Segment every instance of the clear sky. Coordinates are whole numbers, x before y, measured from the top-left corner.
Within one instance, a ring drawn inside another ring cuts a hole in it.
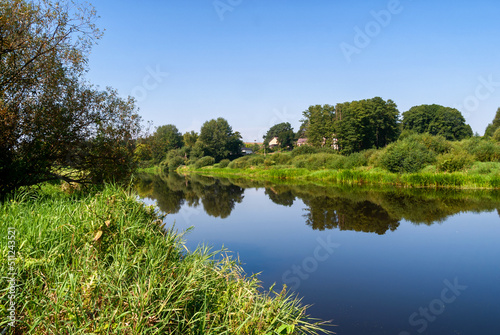
[[[109,86],[116,88],[123,96],[132,95],[137,98],[142,118],[156,125],[175,124],[181,132],[199,130],[204,121],[223,116],[236,131],[240,131],[245,141],[260,141],[268,128],[277,123],[289,121],[297,131],[304,110],[315,104],[333,104],[378,96],[395,101],[401,113],[416,105],[434,103],[459,108],[474,131],[482,135],[500,105],[500,2],[493,0],[462,1],[458,0],[374,0],[370,1],[324,0],[297,1],[293,0],[161,0],[91,0],[99,15],[98,26],[106,30],[104,36],[94,48],[90,57],[88,79],[103,88]]]

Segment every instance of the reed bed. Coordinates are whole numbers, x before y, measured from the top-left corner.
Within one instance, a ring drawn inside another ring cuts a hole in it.
[[[20,191],[0,205],[1,236],[5,237],[9,228],[15,230],[16,270],[16,321],[14,329],[8,326],[8,313],[10,283],[4,276],[0,280],[0,330],[10,334],[308,334],[330,333],[321,328],[325,325],[306,316],[306,308],[297,297],[282,290],[264,290],[255,276],[247,277],[240,265],[226,250],[214,251],[202,246],[193,252],[188,252],[183,243],[184,235],[164,226],[162,219],[153,207],[138,202],[135,196],[116,186],[107,186],[102,191],[63,193],[53,185],[44,185],[40,191]],[[2,274],[9,273],[7,238],[0,240],[0,266]]]

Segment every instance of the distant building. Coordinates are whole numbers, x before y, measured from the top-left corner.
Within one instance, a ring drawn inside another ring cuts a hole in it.
[[[253,149],[247,147],[243,147],[241,150],[243,155],[248,155],[253,154]]]
[[[269,143],[269,147],[272,148],[279,146],[279,144],[278,137],[273,137]]]
[[[299,147],[303,145],[306,145],[307,143],[307,138],[299,138],[297,142],[297,146]]]

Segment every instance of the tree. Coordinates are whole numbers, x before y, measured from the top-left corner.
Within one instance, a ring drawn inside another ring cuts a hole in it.
[[[295,140],[295,134],[291,125],[287,122],[283,122],[275,125],[271,127],[263,138],[264,138],[264,146],[268,146],[270,141],[275,137],[278,137],[279,146],[283,149],[290,147],[292,147]]]
[[[327,104],[323,106],[319,105],[311,106],[305,111],[303,113],[304,119],[302,120],[303,124],[300,129],[306,128],[305,133],[309,144],[315,147],[332,147],[335,130],[334,125],[334,120],[336,116],[335,111],[335,107]]]
[[[336,106],[335,129],[339,147],[343,153],[349,154],[367,149],[384,147],[388,144],[396,140],[399,135],[399,112],[395,103],[391,100],[385,101],[381,97],[376,97],[371,99],[343,103]]]
[[[457,141],[467,138],[472,137],[473,133],[471,127],[465,123],[465,120],[461,113],[456,109],[434,104],[432,105],[425,105],[415,106],[406,112],[403,113],[403,130],[412,130],[418,133],[429,133],[432,135],[441,135],[448,140]]]
[[[189,147],[193,147],[198,139],[199,136],[197,132],[193,131],[189,132],[184,133],[183,138],[184,144]]]
[[[231,127],[225,119],[220,117],[206,122],[203,125],[200,132],[199,139],[198,139],[203,148],[204,155],[214,157],[218,163],[222,159],[240,155],[243,144],[240,133],[238,132],[233,132]]]
[[[487,137],[492,137],[495,132],[499,127],[500,129],[500,108],[498,108],[494,119],[493,119],[492,123],[488,124],[487,128],[486,128],[484,136]]]
[[[166,154],[171,150],[181,148],[183,143],[183,137],[175,125],[168,124],[158,127],[152,136],[151,141],[152,153],[154,161],[157,163],[163,160]]]
[[[102,35],[93,23],[96,17],[94,9],[88,5],[75,6],[47,1],[35,2],[24,0],[0,1],[0,93],[0,193],[4,193],[21,186],[27,186],[46,181],[61,179],[69,182],[94,183],[113,178],[119,179],[128,177],[135,168],[133,138],[139,134],[139,119],[133,99],[122,100],[114,90],[98,91],[83,81],[87,56],[92,45]]]

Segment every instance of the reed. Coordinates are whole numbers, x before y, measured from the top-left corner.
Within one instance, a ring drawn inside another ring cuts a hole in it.
[[[0,228],[2,236],[7,236],[8,226],[16,231],[16,311],[17,321],[15,329],[8,329],[7,334],[267,334],[312,334],[323,333],[320,323],[313,322],[306,316],[306,307],[302,306],[299,299],[287,293],[285,289],[275,292],[272,288],[264,292],[256,276],[247,277],[237,261],[226,250],[214,251],[202,246],[193,252],[188,252],[184,245],[184,235],[164,226],[154,207],[138,202],[135,196],[115,186],[107,186],[103,190],[86,193],[76,191],[70,195],[61,192],[58,186],[44,185],[40,191],[19,192],[0,205],[0,216],[5,223]],[[0,280],[0,333],[7,325],[7,314],[9,282],[3,276]],[[7,256],[8,248],[6,238],[0,241],[0,266],[2,274],[9,272]]]

